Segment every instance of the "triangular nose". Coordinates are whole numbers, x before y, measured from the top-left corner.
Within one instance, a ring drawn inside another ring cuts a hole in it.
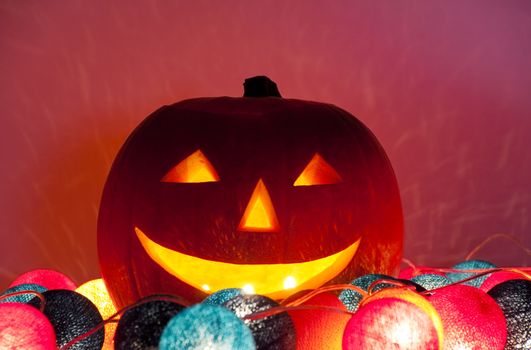
[[[259,180],[253,192],[245,210],[239,225],[238,230],[242,231],[261,232],[279,232],[279,224],[272,202],[266,187],[262,179]]]

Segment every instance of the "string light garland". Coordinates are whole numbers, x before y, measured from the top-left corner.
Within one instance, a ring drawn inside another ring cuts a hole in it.
[[[168,302],[182,305],[169,319],[176,319],[199,306],[224,310],[225,316],[229,311],[236,328],[241,327],[236,335],[228,328],[212,326],[209,319],[198,322],[200,317],[188,317],[186,323],[168,328],[171,322],[164,322],[157,336],[150,342],[162,349],[189,349],[204,348],[204,337],[181,337],[183,327],[191,332],[206,326],[211,340],[215,338],[212,349],[225,349],[229,343],[241,345],[241,349],[267,349],[277,345],[279,349],[313,350],[320,349],[448,349],[467,348],[482,349],[527,348],[531,347],[531,269],[527,267],[514,267],[496,268],[487,262],[479,268],[476,261],[465,265],[459,264],[451,268],[416,267],[412,264],[400,273],[399,277],[410,276],[410,281],[387,276],[367,275],[361,277],[362,284],[354,281],[350,284],[331,285],[298,293],[279,304],[264,296],[246,294],[241,289],[231,288],[213,293],[200,304],[191,305],[178,296],[164,295],[153,295],[106,316],[105,322],[98,313],[96,321],[76,323],[81,309],[99,310],[91,302],[98,303],[95,298],[88,299],[73,291],[52,289],[45,292],[31,284],[11,283],[16,286],[5,291],[0,296],[0,347],[47,349],[69,349],[100,348],[100,341],[87,346],[87,341],[96,335],[103,334],[103,328],[117,323],[127,312],[154,302]],[[8,309],[24,308],[30,312],[15,312],[22,322],[15,322]],[[71,294],[79,296],[89,303],[81,308],[67,306],[79,302]],[[86,288],[96,290],[104,285],[100,282],[89,281]],[[355,295],[355,310],[348,310],[350,300],[344,295]],[[54,307],[65,318],[58,329]],[[161,317],[156,311],[151,314],[151,320],[159,321]],[[74,328],[76,332],[65,335],[66,328]],[[140,331],[143,325],[128,326],[123,329],[132,327]],[[64,306],[57,302],[62,298],[68,300]],[[133,320],[145,313],[137,313]],[[464,279],[455,280],[458,274]],[[10,332],[21,336],[6,335]],[[51,275],[62,275],[54,271]],[[455,281],[449,282],[452,275]]]
[[[290,316],[297,312],[306,312],[305,317],[308,324],[319,324],[319,317],[331,319],[336,318],[334,326],[342,332],[342,349],[355,349],[374,346],[374,339],[392,342],[396,348],[401,348],[399,344],[406,348],[414,348],[420,344],[427,349],[431,347],[435,338],[439,342],[452,338],[452,327],[445,327],[442,335],[433,319],[433,312],[428,310],[433,303],[418,302],[426,296],[433,301],[446,290],[456,286],[466,287],[483,294],[479,288],[460,285],[472,279],[480,278],[488,274],[494,275],[498,272],[510,272],[521,281],[530,283],[531,277],[525,269],[511,268],[477,269],[466,272],[475,274],[463,280],[445,286],[418,292],[414,285],[407,285],[403,281],[391,278],[376,279],[372,276],[365,279],[373,281],[367,284],[366,290],[352,284],[348,285],[330,285],[299,294],[294,298],[281,304],[273,303],[267,307],[259,308],[251,302],[240,311],[236,312],[245,324],[255,320],[262,322],[261,330],[272,337],[281,335],[284,327],[262,321],[283,314],[300,330],[300,322],[291,320]],[[82,348],[75,345],[99,331],[107,324],[116,322],[119,317],[129,310],[147,303],[164,300],[179,303],[185,306],[191,306],[177,296],[163,295],[154,295],[119,311],[95,327],[63,344],[60,350]],[[426,329],[419,337],[425,341],[413,344],[407,341],[408,336],[402,336],[394,339],[388,335],[377,335],[360,326],[361,323],[370,328],[369,324],[396,323],[404,315],[414,315],[407,318],[405,325],[398,322],[398,329],[412,330]],[[328,334],[326,323],[320,323],[321,326],[311,328],[316,334],[307,341],[298,339],[285,348],[295,348],[299,350],[316,349],[334,345],[331,349],[340,349],[336,336]],[[361,295],[358,312],[348,311],[338,298],[328,292],[351,290]],[[225,299],[224,306],[231,303],[242,306],[242,302],[232,301],[237,299],[263,300],[262,296],[241,294],[238,289],[221,291],[220,295]],[[33,291],[18,291],[0,296],[0,301],[27,293],[40,294]],[[366,339],[361,343],[353,343],[352,336],[361,332]],[[435,270],[443,273],[461,272],[455,269],[439,268]],[[321,298],[327,299],[327,303],[315,303]],[[212,300],[205,300],[203,304],[213,305]],[[385,289],[378,290],[378,285],[387,285]],[[500,322],[494,322],[496,329],[500,329]],[[433,326],[427,326],[426,315]],[[433,337],[432,327],[437,335]],[[354,325],[353,319],[358,320]],[[371,318],[370,322],[364,318]],[[297,334],[293,331],[288,334]],[[287,327],[293,329],[293,325]],[[483,330],[483,334],[489,334]],[[368,306],[376,302],[373,306]]]

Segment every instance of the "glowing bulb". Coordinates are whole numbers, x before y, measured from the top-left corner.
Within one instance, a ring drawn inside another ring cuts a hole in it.
[[[203,284],[202,287],[202,289],[206,291],[210,291],[210,288],[208,284]]]
[[[284,281],[284,289],[292,289],[296,287],[296,281],[294,277],[292,276],[287,276]]]
[[[103,280],[101,278],[91,280],[83,284],[75,290],[77,292],[88,298],[98,309],[103,319],[106,320],[117,312],[108,292]],[[103,350],[114,349],[113,340],[117,325],[114,323],[107,323],[105,326],[105,336]]]
[[[242,288],[243,293],[246,294],[251,294],[249,295],[255,294],[255,290],[253,286],[254,285],[249,284],[245,284]]]

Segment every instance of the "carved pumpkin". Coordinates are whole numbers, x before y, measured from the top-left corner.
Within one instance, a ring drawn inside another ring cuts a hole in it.
[[[246,79],[244,97],[197,98],[161,107],[136,128],[117,155],[107,180],[101,204],[98,225],[98,246],[102,275],[117,306],[125,306],[144,296],[155,293],[173,293],[195,303],[217,290],[234,287],[280,299],[304,289],[316,288],[326,283],[347,283],[356,276],[367,273],[391,274],[402,257],[403,221],[398,188],[392,168],[382,148],[371,132],[352,115],[332,105],[300,100],[281,98],[275,84],[266,77]]]

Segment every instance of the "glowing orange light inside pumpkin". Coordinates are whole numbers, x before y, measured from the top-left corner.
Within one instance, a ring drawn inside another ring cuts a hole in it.
[[[178,252],[167,248],[153,241],[143,232],[139,228],[135,227],[137,237],[148,255],[160,266],[169,273],[197,289],[201,289],[209,294],[219,290],[233,287],[242,288],[245,293],[266,295],[274,299],[283,299],[301,290],[316,288],[327,282],[345,268],[352,259],[356,252],[360,243],[361,238],[340,252],[318,259],[299,263],[277,264],[234,264],[203,259]]]
[[[269,194],[262,179],[260,179],[257,184],[251,196],[238,228],[240,231],[265,232],[274,232],[279,230],[279,223]]]
[[[105,285],[102,279],[94,279],[86,282],[75,290],[86,297],[94,303],[104,320],[107,320],[110,316],[114,315],[117,311],[112,301]],[[105,337],[104,344],[102,349],[106,350],[114,349],[113,340],[117,325],[116,323],[107,323],[105,326]]]
[[[220,179],[216,171],[210,162],[202,152],[202,151],[198,149],[171,169],[161,180],[161,182],[188,183],[218,182]]]
[[[296,180],[293,185],[296,186],[307,186],[329,184],[335,184],[343,181],[342,179],[335,169],[327,162],[325,161],[319,153],[315,153],[313,157]]]

